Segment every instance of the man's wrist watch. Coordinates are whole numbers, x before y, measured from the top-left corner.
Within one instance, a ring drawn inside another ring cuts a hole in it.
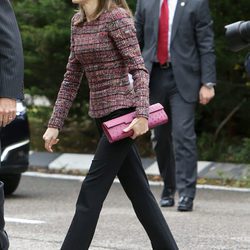
[[[209,89],[212,89],[216,84],[211,82],[207,83],[202,85],[206,87]]]

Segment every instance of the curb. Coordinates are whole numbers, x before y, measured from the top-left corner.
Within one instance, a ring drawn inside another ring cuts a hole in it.
[[[38,152],[30,151],[30,170],[36,170],[45,171],[53,173],[62,173],[82,175],[86,174],[92,161],[94,154],[86,154],[64,153],[58,153]],[[198,161],[198,178],[214,179],[233,180],[243,180],[249,173],[250,165],[246,164],[219,163],[216,162],[204,161]],[[159,180],[159,172],[157,163],[155,158],[142,158],[142,162],[146,173],[149,177],[155,177],[156,180]]]

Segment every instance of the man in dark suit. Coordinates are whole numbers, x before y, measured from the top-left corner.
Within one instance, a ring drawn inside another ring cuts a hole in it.
[[[157,158],[159,169],[164,182],[164,188],[161,197],[160,205],[164,207],[170,206],[174,206],[174,195],[177,188],[179,195],[178,211],[191,211],[193,208],[193,201],[195,197],[196,190],[197,168],[197,158],[195,126],[195,108],[197,100],[204,105],[208,103],[215,95],[214,87],[216,79],[214,46],[212,24],[208,2],[208,0],[137,0],[137,7],[135,15],[137,34],[145,64],[151,75],[150,82],[150,97],[151,103],[160,102],[164,107],[170,118],[170,123],[158,127],[152,132],[153,143]]]
[[[8,124],[15,119],[16,113],[16,99],[23,99],[23,69],[24,65],[23,60],[23,52],[21,38],[16,19],[9,0],[1,0],[0,11],[0,129]],[[7,250],[9,246],[9,242],[8,237],[4,229],[5,222],[4,219],[4,211],[3,207],[4,203],[4,195],[3,184],[0,180],[0,250]]]

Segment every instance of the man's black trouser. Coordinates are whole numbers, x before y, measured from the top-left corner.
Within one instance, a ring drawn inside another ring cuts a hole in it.
[[[137,216],[145,229],[151,241],[152,248],[158,250],[173,250],[178,248],[168,226],[154,197],[150,189],[140,158],[133,140],[129,138],[110,144],[105,135],[101,133],[101,136],[95,155],[88,173],[82,185],[77,202],[75,214],[61,249],[64,250],[88,250],[95,231],[96,226],[102,206],[115,177],[118,177],[127,195],[131,201]],[[97,125],[100,132],[101,132],[101,123],[106,120],[119,116],[131,110],[123,109],[114,112],[102,119],[97,119]]]
[[[7,234],[4,230],[5,223],[4,216],[4,184],[1,180],[0,183],[0,250],[7,250],[9,247],[9,242]],[[0,141],[0,159],[1,157],[1,139]],[[1,126],[0,128],[0,136],[1,134]],[[0,161],[0,168],[1,166],[1,159]]]

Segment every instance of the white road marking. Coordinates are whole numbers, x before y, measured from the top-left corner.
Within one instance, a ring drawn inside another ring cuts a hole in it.
[[[77,180],[81,181],[84,180],[85,176],[65,175],[67,174],[50,174],[46,173],[32,172],[26,172],[21,175],[26,176],[27,176],[43,178],[59,179],[66,180]]]
[[[197,188],[202,189],[218,190],[226,191],[230,191],[245,192],[250,192],[250,188],[244,188],[230,187],[224,186],[208,185],[203,185],[199,184],[198,183]]]
[[[22,174],[22,175],[26,176],[44,178],[60,179],[65,180],[73,180],[80,181],[82,182],[84,180],[85,176],[79,176],[60,174],[51,174],[35,172],[26,172]],[[228,187],[224,186],[208,185],[199,185],[198,183],[197,188],[200,189],[220,190],[227,191],[246,192],[250,192],[250,188],[246,188]],[[149,184],[153,186],[163,186],[163,182],[161,181],[149,181]],[[115,178],[114,183],[119,183],[119,182],[118,178]]]
[[[16,218],[5,217],[5,221],[8,222],[18,223],[27,224],[42,224],[46,223],[45,221],[35,220],[24,219]]]

